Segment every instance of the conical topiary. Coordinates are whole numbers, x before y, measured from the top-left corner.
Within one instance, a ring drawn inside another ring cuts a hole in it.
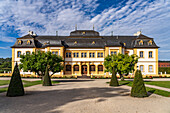
[[[115,71],[115,68],[113,67],[112,75],[110,83],[110,86],[119,86],[119,85]]]
[[[146,90],[142,76],[142,74],[140,70],[137,70],[135,74],[135,75],[132,87],[131,92],[131,96],[134,97],[140,97],[138,98],[147,97],[148,96]]]
[[[45,76],[43,78],[43,84],[41,85],[46,86],[52,86],[51,79],[51,77],[49,75],[48,67],[46,67]]]
[[[25,94],[22,81],[20,75],[20,74],[17,63],[16,64],[14,68],[12,76],[10,82],[6,96],[12,97],[17,96],[23,96]]]

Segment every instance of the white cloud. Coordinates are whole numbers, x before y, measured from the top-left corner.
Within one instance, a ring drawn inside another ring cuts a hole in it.
[[[37,34],[42,35],[54,35],[56,30],[59,30],[59,35],[69,35],[70,31],[74,30],[75,24],[78,24],[78,29],[92,29],[92,25],[95,24],[95,29],[99,31],[103,35],[110,35],[110,31],[114,31],[114,34],[125,35],[132,35],[136,32],[141,28],[142,28],[143,33],[149,36],[154,37],[158,45],[162,45],[162,49],[170,49],[168,40],[170,39],[170,31],[169,29],[170,25],[169,21],[170,15],[170,2],[163,0],[154,0],[153,2],[149,2],[144,0],[134,2],[133,0],[128,0],[125,5],[119,4],[119,6],[115,7],[112,6],[105,9],[99,14],[95,14],[94,11],[98,8],[100,8],[100,4],[95,0],[49,0],[45,2],[45,0],[36,0],[32,1],[28,0],[21,1],[21,0],[16,1],[12,0],[0,0],[0,35],[2,32],[3,36],[0,36],[0,41],[12,42],[14,38],[4,38],[8,36],[7,30],[9,30],[9,26],[13,26],[13,30],[17,32],[19,36],[27,34],[28,30],[34,30]],[[161,51],[161,56],[165,57],[163,56]]]
[[[10,49],[10,47],[0,47],[0,49]]]

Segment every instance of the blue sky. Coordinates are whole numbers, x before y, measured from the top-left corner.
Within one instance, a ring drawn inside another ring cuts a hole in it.
[[[99,31],[101,35],[110,35],[110,32],[113,31],[115,35],[132,35],[141,29],[142,29],[142,33],[154,39],[158,46],[160,46],[159,53],[159,60],[170,60],[170,0],[0,0],[0,57],[11,57],[11,50],[10,46],[12,46],[18,37],[26,35],[30,29],[35,32],[39,35],[55,35],[56,31],[58,31],[59,35],[69,35],[70,31],[74,30],[75,25],[76,23],[79,29],[92,29],[93,23],[95,27],[95,30]]]

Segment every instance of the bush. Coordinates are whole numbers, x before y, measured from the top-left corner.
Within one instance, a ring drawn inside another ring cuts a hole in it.
[[[6,96],[12,97],[17,96],[23,96],[25,94],[22,82],[20,75],[20,74],[17,63],[16,63],[12,76],[10,82]]]
[[[49,75],[48,67],[46,67],[45,76],[43,78],[43,86],[52,86],[51,79],[51,77]]]
[[[148,96],[146,90],[142,76],[142,74],[140,70],[137,70],[135,74],[135,76],[132,87],[131,92],[131,96],[134,97],[139,97],[139,98],[143,97],[147,97]]]
[[[119,86],[119,85],[115,71],[115,68],[113,68],[112,75],[110,83],[110,86]]]

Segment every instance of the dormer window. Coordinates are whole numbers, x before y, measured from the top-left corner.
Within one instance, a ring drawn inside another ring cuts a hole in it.
[[[84,36],[86,32],[82,32],[82,33]]]
[[[18,45],[21,45],[21,40],[18,40]]]
[[[27,45],[30,45],[31,43],[31,41],[29,40],[27,40]]]
[[[148,43],[149,47],[150,46],[152,45],[152,41],[151,39]]]
[[[95,41],[93,41],[92,44],[95,44]]]
[[[77,41],[75,41],[74,44],[77,44]]]
[[[143,45],[143,40],[140,40],[139,43],[139,45]]]
[[[124,43],[124,46],[126,46],[126,43]]]

